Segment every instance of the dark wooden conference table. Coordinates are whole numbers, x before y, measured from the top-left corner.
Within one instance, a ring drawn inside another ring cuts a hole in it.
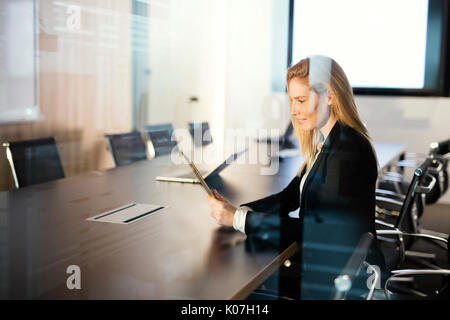
[[[211,217],[206,194],[199,184],[154,181],[156,177],[175,168],[168,155],[104,171],[96,171],[0,194],[0,298],[7,299],[244,299],[298,249],[295,243],[281,251],[271,250],[254,250],[247,244],[245,235],[230,228],[218,226]],[[260,169],[265,165],[233,163],[212,180],[211,185],[236,205],[255,200],[280,191],[291,181],[301,165],[300,155],[281,160],[277,175],[260,175]],[[164,205],[168,208],[127,225],[87,221],[88,218],[132,202]],[[405,145],[385,143],[374,143],[382,170],[405,151]],[[67,282],[71,274],[66,271],[70,265],[79,265],[81,289],[68,289]]]

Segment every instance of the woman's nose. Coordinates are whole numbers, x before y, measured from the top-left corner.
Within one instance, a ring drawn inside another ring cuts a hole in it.
[[[299,104],[294,102],[295,103],[292,103],[290,110],[291,115],[294,116],[298,115],[301,111],[301,108]]]

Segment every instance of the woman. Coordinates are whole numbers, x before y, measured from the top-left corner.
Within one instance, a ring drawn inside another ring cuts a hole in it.
[[[237,208],[215,191],[215,195],[208,198],[212,217],[221,225],[232,226],[236,229],[249,235],[277,241],[281,244],[287,241],[297,240],[301,243],[302,283],[302,298],[329,298],[329,290],[320,290],[316,288],[332,285],[334,279],[342,270],[363,235],[369,231],[375,236],[375,186],[378,173],[376,157],[366,128],[359,117],[350,84],[342,68],[333,59],[322,56],[313,56],[300,61],[287,71],[287,85],[290,104],[290,113],[304,161],[297,175],[284,190],[279,193],[248,204],[244,207]],[[384,259],[379,251],[375,239],[375,244],[369,254],[369,261],[384,270]],[[287,215],[300,207],[299,219],[291,219]]]

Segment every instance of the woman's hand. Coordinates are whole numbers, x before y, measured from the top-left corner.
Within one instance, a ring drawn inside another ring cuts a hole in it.
[[[208,199],[208,203],[211,208],[211,216],[215,219],[218,224],[226,226],[233,226],[234,215],[237,208],[232,205],[229,201],[222,196],[215,190],[213,190],[214,196],[209,194]]]

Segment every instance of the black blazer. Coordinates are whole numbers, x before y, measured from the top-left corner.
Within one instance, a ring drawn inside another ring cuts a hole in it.
[[[283,248],[294,241],[299,241],[301,251],[302,277],[309,278],[303,283],[314,281],[329,283],[344,267],[364,233],[371,232],[376,238],[375,227],[375,189],[378,172],[376,156],[370,143],[366,138],[355,130],[337,121],[328,136],[305,182],[300,196],[300,181],[306,170],[293,179],[285,189],[279,193],[244,205],[249,206],[252,210],[247,213],[245,231],[249,237],[264,239]],[[375,240],[368,259],[370,263],[378,265],[380,270],[384,270],[384,259]],[[299,220],[288,217],[289,212],[297,210],[300,204]]]

